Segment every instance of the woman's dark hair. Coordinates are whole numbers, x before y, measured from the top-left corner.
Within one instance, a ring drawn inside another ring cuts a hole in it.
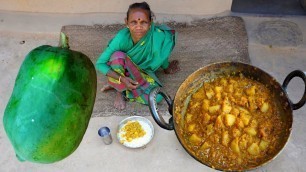
[[[129,6],[127,13],[127,20],[129,15],[129,14],[132,9],[142,9],[148,11],[150,21],[153,19],[154,15],[155,14],[151,11],[150,7],[147,2],[142,2],[140,3],[134,3]]]

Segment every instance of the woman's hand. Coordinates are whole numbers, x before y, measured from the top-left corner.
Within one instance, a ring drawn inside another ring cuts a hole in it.
[[[167,69],[164,69],[164,73],[167,74],[173,74],[179,71],[180,70],[179,65],[179,61],[178,60],[175,60],[171,61]]]
[[[139,82],[135,81],[129,77],[123,76],[122,76],[118,73],[114,72],[116,71],[110,70],[109,71],[107,74],[108,77],[111,77],[117,80],[118,80],[125,85],[128,90],[132,90],[137,88],[139,84],[137,83]]]
[[[137,88],[138,86],[138,82],[135,81],[129,77],[121,77],[121,82],[124,83],[128,90],[132,90]]]

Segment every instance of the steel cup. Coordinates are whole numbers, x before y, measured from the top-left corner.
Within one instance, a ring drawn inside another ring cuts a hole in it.
[[[112,143],[112,138],[110,130],[108,127],[101,127],[98,131],[99,136],[100,136],[105,144],[108,145]]]

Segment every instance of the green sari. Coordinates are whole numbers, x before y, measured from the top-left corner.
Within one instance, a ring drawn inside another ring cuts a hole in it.
[[[168,59],[175,45],[176,36],[175,31],[164,25],[156,26],[152,22],[150,29],[144,37],[138,42],[134,45],[131,35],[128,28],[125,28],[119,31],[113,39],[109,43],[107,47],[98,59],[96,65],[97,69],[105,75],[112,68],[107,64],[111,56],[114,52],[119,51],[125,52],[138,67],[153,78],[157,82],[161,85],[160,81],[159,81],[154,72],[160,68],[166,69],[169,65]]]
[[[126,90],[126,97],[132,101],[136,101],[143,104],[147,104],[147,96],[151,88],[157,86],[163,86],[159,80],[154,72],[160,68],[166,69],[169,65],[168,59],[175,45],[175,32],[166,26],[156,26],[152,22],[150,29],[144,37],[138,42],[134,45],[129,29],[125,28],[119,31],[115,37],[109,42],[108,46],[101,55],[98,60],[96,64],[97,69],[105,75],[111,69],[119,74],[124,75],[124,71],[122,71],[123,67],[116,65],[110,65],[110,59],[113,54],[118,51],[124,52],[127,56],[135,65],[140,72],[143,77],[150,85],[150,87],[145,87],[133,91],[138,93],[133,95],[131,90]],[[116,86],[120,87],[120,91],[122,91],[122,85],[120,86],[115,79],[109,77],[109,82],[112,86]]]

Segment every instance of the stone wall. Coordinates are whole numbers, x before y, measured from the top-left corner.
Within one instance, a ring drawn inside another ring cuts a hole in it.
[[[141,2],[143,1],[121,0],[60,0],[62,1],[56,0],[0,0],[0,10],[4,11],[17,12],[24,12],[47,13],[67,13],[72,14],[95,13],[119,13],[126,12],[129,5],[134,2]],[[176,14],[199,15],[208,15],[220,13],[230,10],[232,2],[232,0],[146,0],[150,5],[153,12],[163,14]]]

